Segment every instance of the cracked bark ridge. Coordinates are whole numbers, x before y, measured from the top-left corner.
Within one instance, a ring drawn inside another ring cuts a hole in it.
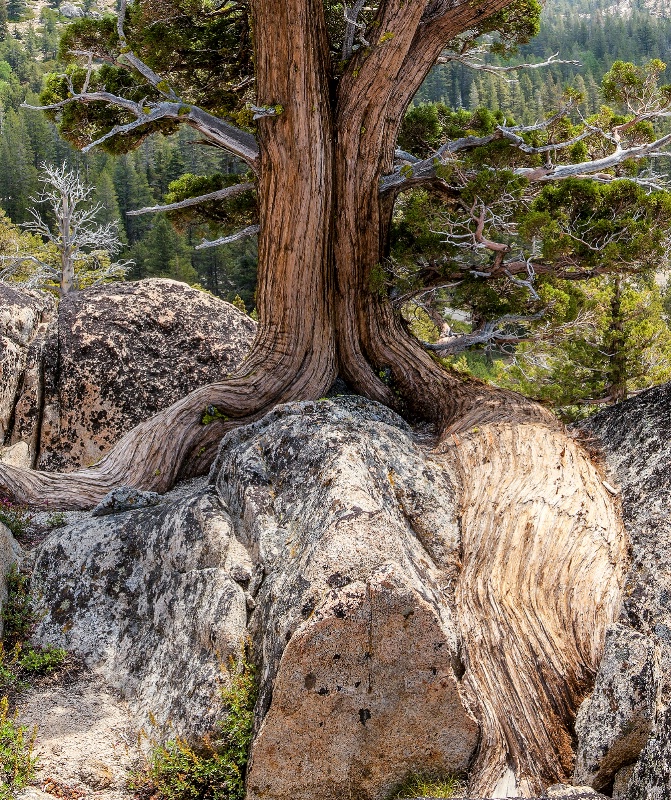
[[[522,796],[538,793],[549,782],[567,782],[573,769],[572,728],[578,706],[591,686],[602,655],[606,627],[618,613],[627,561],[627,541],[616,509],[599,473],[576,442],[542,425],[497,423],[477,427],[458,435],[447,435],[440,449],[455,465],[462,486],[462,565],[456,591],[460,627],[465,646],[465,686],[482,724],[482,736],[471,789],[484,794],[513,785]]]
[[[418,442],[408,425],[388,408],[356,397],[281,405],[261,420],[232,431],[223,440],[206,489],[182,498],[173,495],[156,507],[83,522],[52,534],[38,549],[33,580],[46,613],[36,635],[77,652],[128,695],[139,720],[171,718],[186,731],[202,730],[211,721],[220,661],[251,635],[260,678],[257,726],[248,781],[250,798],[329,800],[345,790],[367,800],[379,800],[415,770],[470,771],[472,795],[490,796],[512,767],[512,788],[524,797],[538,794],[566,772],[571,716],[594,671],[621,577],[621,533],[597,473],[574,442],[563,455],[554,451],[565,439],[540,428],[510,456],[511,438],[523,436],[514,426],[485,427],[432,455]]]

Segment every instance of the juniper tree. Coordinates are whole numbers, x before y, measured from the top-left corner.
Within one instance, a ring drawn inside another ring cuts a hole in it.
[[[520,128],[504,117],[473,129],[457,127],[418,155],[396,146],[404,112],[438,58],[489,68],[477,55],[479,37],[488,33],[500,54],[537,32],[539,8],[535,0],[395,0],[347,5],[321,0],[239,0],[220,4],[202,0],[139,0],[129,7],[121,0],[119,19],[77,21],[65,35],[62,54],[72,60],[65,75],[52,76],[41,101],[66,137],[85,150],[99,145],[115,152],[129,151],[151,133],[170,133],[183,124],[195,129],[207,143],[236,155],[249,171],[235,182],[172,204],[172,212],[201,203],[221,203],[220,216],[246,192],[258,200],[253,219],[233,239],[258,231],[258,332],[249,356],[235,375],[200,389],[126,434],[97,467],[64,476],[0,466],[0,489],[19,500],[68,507],[88,506],[118,484],[165,490],[179,477],[202,472],[210,465],[224,432],[258,418],[280,402],[321,398],[339,375],[357,392],[413,418],[432,422],[445,458],[448,452],[479,516],[464,523],[474,540],[501,530],[522,548],[551,533],[553,565],[541,563],[537,586],[527,575],[519,601],[527,615],[510,616],[509,562],[497,558],[496,544],[466,551],[461,581],[464,634],[474,645],[464,681],[482,726],[482,741],[473,770],[473,791],[490,794],[508,776],[528,794],[568,775],[572,764],[570,724],[596,667],[603,627],[617,609],[620,529],[615,524],[603,532],[603,519],[615,520],[612,500],[585,456],[563,434],[553,415],[520,395],[468,381],[448,369],[409,332],[392,297],[389,244],[394,208],[400,195],[420,187],[441,193],[466,228],[451,237],[466,236],[476,250],[490,253],[486,279],[533,285],[527,262],[504,241],[488,236],[495,201],[519,202],[528,187],[579,176],[607,182],[620,177],[622,165],[662,151],[671,135],[656,135],[650,121],[668,114],[670,93],[657,84],[658,73],[620,72],[612,87],[625,112],[572,131],[568,125],[575,101],[535,126]],[[551,497],[539,515],[515,514],[508,494],[501,506],[479,492],[485,482],[489,492],[510,485],[519,511]],[[556,583],[571,575],[571,596],[601,598],[588,608],[555,597]],[[606,539],[614,568],[604,577],[592,555]],[[575,543],[584,543],[585,568],[576,573]],[[545,615],[552,618],[557,637],[548,643]],[[539,590],[532,609],[526,594],[531,583]],[[531,481],[517,480],[521,468],[533,472]],[[548,576],[560,576],[546,593]],[[500,647],[503,630],[511,649]]]

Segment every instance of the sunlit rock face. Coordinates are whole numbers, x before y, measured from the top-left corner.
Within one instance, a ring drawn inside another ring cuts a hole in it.
[[[652,389],[592,417],[581,427],[595,438],[593,444],[601,448],[614,479],[620,486],[624,521],[631,541],[632,563],[626,581],[619,623],[610,630],[604,658],[599,672],[595,691],[581,709],[577,724],[578,742],[576,779],[613,793],[613,797],[630,800],[661,800],[671,793],[671,563],[671,383]]]
[[[248,782],[249,796],[328,798],[350,786],[357,797],[380,798],[413,771],[466,772],[479,739],[479,726],[460,692],[461,665],[453,596],[460,544],[456,492],[447,473],[419,447],[406,423],[384,407],[356,398],[281,406],[261,421],[227,434],[208,484],[186,495],[168,497],[156,507],[96,518],[89,516],[46,539],[36,554],[33,582],[46,614],[36,636],[80,654],[113,685],[127,693],[140,727],[170,723],[170,732],[193,735],[207,731],[221,711],[216,694],[229,660],[249,638],[260,669],[259,727]]]
[[[256,329],[256,323],[232,305],[187,285],[162,278],[112,284],[70,294],[61,300],[55,313],[52,300],[15,292],[21,302],[10,305],[0,297],[0,336],[5,315],[10,321],[3,326],[23,330],[17,346],[13,341],[2,350],[3,372],[12,378],[0,392],[0,429],[6,445],[25,444],[30,449],[25,460],[45,470],[68,470],[93,464],[128,430],[198,387],[221,379],[237,369],[248,351]],[[50,326],[40,325],[40,319],[45,318],[44,304],[50,308]]]

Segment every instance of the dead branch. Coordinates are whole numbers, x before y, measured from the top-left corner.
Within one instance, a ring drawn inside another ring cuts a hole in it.
[[[198,250],[202,250],[230,243],[258,234],[260,230],[260,225],[251,225],[233,234],[211,241],[205,240],[194,249]]]
[[[253,190],[255,186],[252,182],[233,185],[204,195],[190,198],[170,204],[153,206],[127,212],[127,216],[138,216],[155,213],[173,211],[191,207],[207,202],[228,199],[244,192]]]

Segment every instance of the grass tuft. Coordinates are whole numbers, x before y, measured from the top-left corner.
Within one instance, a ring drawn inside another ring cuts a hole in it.
[[[37,758],[33,754],[36,731],[31,731],[25,726],[18,724],[16,715],[10,714],[8,698],[3,696],[0,700],[0,800],[9,800],[15,796],[17,791],[23,789],[33,777]]]
[[[390,795],[390,800],[408,800],[412,798],[455,798],[462,794],[465,788],[464,782],[456,776],[450,775],[421,774],[413,773]]]

